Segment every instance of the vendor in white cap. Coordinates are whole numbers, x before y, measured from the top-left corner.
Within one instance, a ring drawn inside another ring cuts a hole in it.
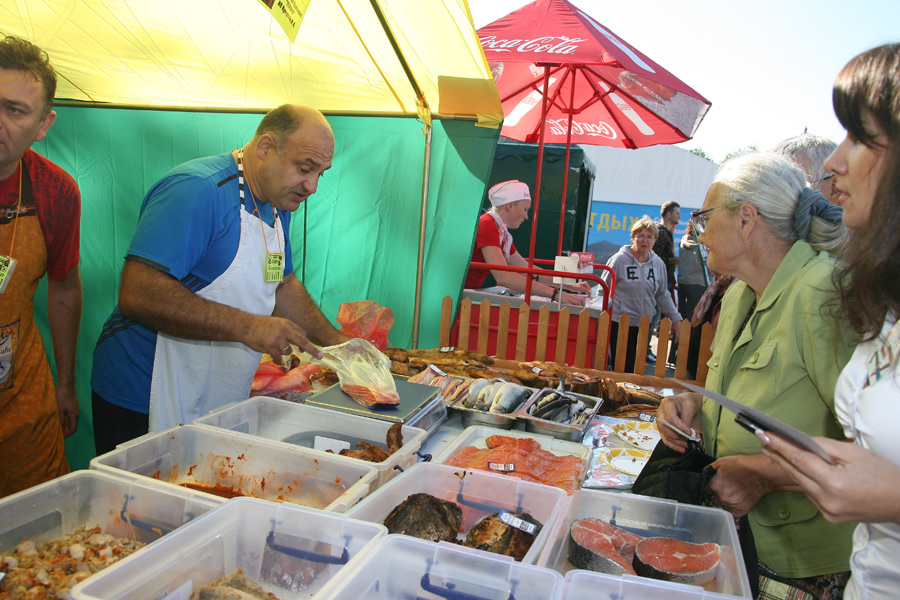
[[[509,230],[518,228],[528,217],[528,212],[531,206],[531,197],[528,185],[516,179],[499,183],[490,188],[488,196],[493,208],[481,216],[479,220],[472,261],[511,266],[527,267],[528,263],[516,250]],[[532,294],[556,300],[560,299],[564,304],[583,305],[591,288],[584,280],[566,288],[572,292],[580,292],[585,295],[563,292],[560,297],[559,285],[554,286],[551,276],[541,276],[532,284]],[[526,274],[506,271],[470,268],[464,287],[470,289],[481,288],[490,272],[499,285],[523,294],[526,286]]]

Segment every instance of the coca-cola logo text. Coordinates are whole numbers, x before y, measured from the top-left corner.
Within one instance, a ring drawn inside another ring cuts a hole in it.
[[[573,121],[572,122],[572,135],[583,135],[601,137],[612,140],[617,138],[617,132],[606,123],[600,121],[593,123]],[[567,118],[549,119],[546,122],[550,129],[551,135],[566,135],[569,123]]]
[[[554,54],[571,54],[577,51],[579,43],[588,40],[584,38],[572,38],[565,36],[547,36],[531,39],[499,39],[495,36],[484,36],[480,41],[483,49],[498,52],[507,52],[516,51],[522,53],[528,52]]]

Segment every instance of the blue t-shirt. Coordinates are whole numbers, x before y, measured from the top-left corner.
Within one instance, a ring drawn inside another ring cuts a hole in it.
[[[130,260],[142,261],[159,269],[177,279],[193,292],[200,290],[220,276],[232,262],[237,251],[240,237],[240,200],[236,164],[229,153],[193,160],[176,167],[151,188],[144,199],[137,228],[126,256]],[[94,352],[91,385],[95,392],[110,403],[145,414],[149,412],[149,398],[157,332],[121,314],[117,305],[104,325]],[[289,236],[290,212],[278,210],[278,216],[285,236],[285,275],[293,272]],[[274,222],[272,206],[257,199],[258,214],[270,227]],[[245,210],[254,213],[254,204],[245,182]]]

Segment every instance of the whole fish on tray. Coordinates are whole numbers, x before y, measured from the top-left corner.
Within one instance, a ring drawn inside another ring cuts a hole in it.
[[[494,379],[483,379],[474,381],[468,388],[468,395],[460,401],[463,407],[497,414],[509,414],[519,409],[531,395],[532,390],[500,378]]]
[[[573,396],[560,392],[550,392],[539,399],[529,407],[528,414],[536,418],[577,426],[583,424],[591,415],[594,407],[588,407],[584,401]]]

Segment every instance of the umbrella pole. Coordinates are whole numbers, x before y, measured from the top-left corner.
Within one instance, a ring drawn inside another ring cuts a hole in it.
[[[425,146],[424,167],[418,251],[416,274],[416,283],[414,304],[413,327],[411,349],[417,349],[418,346],[423,276],[424,252],[427,218],[431,152],[432,146],[432,133],[433,125],[429,122],[425,122]]]
[[[539,133],[538,158],[535,181],[534,200],[532,210],[533,215],[528,262],[528,268],[534,268],[534,254],[538,216],[544,147],[544,143],[547,109],[547,101],[549,85],[549,65],[544,65],[544,75],[542,99],[542,109]],[[530,304],[530,299],[533,277],[527,274],[524,299],[526,304]]]
[[[560,217],[560,221],[557,256],[562,256],[562,244],[564,233],[566,200],[567,196],[567,185],[569,172],[571,141],[572,123],[574,104],[575,78],[575,72],[569,69],[572,76],[569,112],[567,122],[567,132],[566,147],[563,178]]]

